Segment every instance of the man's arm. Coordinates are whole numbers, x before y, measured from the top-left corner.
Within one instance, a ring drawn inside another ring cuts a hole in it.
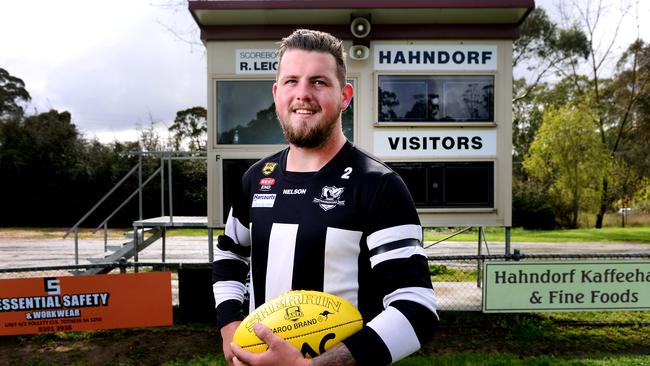
[[[233,336],[237,328],[241,322],[240,321],[236,321],[228,324],[222,327],[220,331],[222,338],[222,348],[225,360],[229,366],[233,365],[234,354],[231,348],[231,343],[233,339]]]
[[[348,349],[343,343],[339,343],[333,347],[329,350],[317,357],[312,360],[311,366],[356,366],[354,358]]]
[[[358,365],[388,365],[413,353],[431,338],[438,321],[436,310],[436,300],[432,287],[426,254],[421,244],[422,230],[416,210],[407,188],[399,176],[392,172],[383,175],[372,199],[368,214],[368,224],[366,241],[372,273],[372,280],[377,286],[375,290],[382,300],[383,310],[372,319],[366,319],[366,324],[361,330],[343,341]]]

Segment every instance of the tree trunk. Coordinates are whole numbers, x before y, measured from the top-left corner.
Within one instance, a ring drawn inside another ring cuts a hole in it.
[[[606,177],[603,177],[602,185],[602,189],[600,203],[599,210],[596,216],[596,228],[602,228],[604,216],[607,209],[608,203],[608,182]]]

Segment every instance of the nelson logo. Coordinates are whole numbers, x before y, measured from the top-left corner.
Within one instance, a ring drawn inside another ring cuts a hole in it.
[[[318,203],[321,208],[325,211],[331,210],[337,206],[344,206],[346,201],[340,200],[342,194],[345,188],[338,188],[334,186],[324,186],[321,191],[321,195],[320,198],[314,198],[313,203]]]

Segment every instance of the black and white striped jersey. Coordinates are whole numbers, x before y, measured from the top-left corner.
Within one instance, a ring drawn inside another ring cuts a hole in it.
[[[314,290],[332,293],[348,300],[360,310],[366,324],[362,330],[344,341],[359,365],[382,365],[397,361],[415,351],[432,336],[437,319],[436,302],[429,275],[427,260],[421,244],[422,230],[411,196],[400,177],[379,160],[360,150],[348,142],[334,158],[318,172],[310,173],[287,172],[284,167],[288,149],[259,161],[246,172],[242,180],[242,191],[235,197],[226,225],[225,236],[219,237],[213,267],[213,289],[220,326],[243,319],[247,277],[250,272],[250,310],[290,290]]]

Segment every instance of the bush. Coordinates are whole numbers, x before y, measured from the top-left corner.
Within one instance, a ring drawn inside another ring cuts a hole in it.
[[[550,198],[546,192],[538,185],[513,179],[513,204],[512,202],[513,227],[520,227],[531,230],[548,230],[556,228],[556,213],[554,208],[550,203]]]

